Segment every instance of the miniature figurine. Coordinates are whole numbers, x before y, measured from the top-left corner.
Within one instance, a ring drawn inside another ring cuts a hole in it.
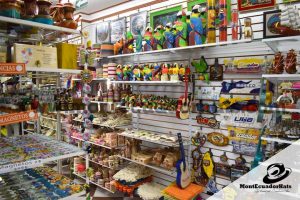
[[[219,21],[220,19],[219,28],[219,41],[222,42],[227,41],[227,1],[225,0],[220,0],[219,3]]]
[[[216,1],[214,0],[208,0],[207,3],[208,10],[207,23],[207,43],[215,43],[216,41],[216,25],[215,21],[216,17]]]
[[[160,81],[161,79],[161,66],[159,64],[155,64],[153,73],[152,74],[152,81]]]
[[[163,31],[163,27],[160,25],[158,25],[155,30],[154,33],[153,37],[154,39],[153,50],[159,50],[163,49],[164,39]]]
[[[137,33],[138,33],[135,41],[136,43],[136,52],[141,52],[142,50],[142,43],[143,39],[141,34],[141,30],[139,29],[138,28]]]
[[[114,55],[122,54],[123,50],[123,38],[121,39],[117,42],[114,44]]]
[[[251,26],[251,18],[245,18],[244,21],[244,39],[252,39],[253,35],[252,27]]]
[[[198,45],[202,44],[202,40],[203,30],[202,21],[200,17],[200,5],[195,5],[193,8],[191,18],[191,24],[192,30],[189,36],[189,45]]]
[[[274,62],[272,68],[272,73],[278,74],[282,74],[284,70],[284,58],[282,54],[280,53],[282,52],[279,52],[275,54]]]
[[[125,81],[129,81],[128,70],[128,65],[124,65],[123,68],[123,80]]]
[[[123,69],[122,65],[118,65],[116,70],[117,78],[118,81],[122,81],[123,79],[123,72],[122,67]]]
[[[185,68],[182,63],[181,65],[180,63],[179,71],[178,72],[179,76],[179,80],[183,81],[184,80],[185,72]]]
[[[57,25],[64,27],[73,29],[77,29],[79,20],[80,20],[81,15],[79,15],[77,19],[74,20],[74,14],[75,8],[73,4],[69,2],[65,3],[64,2],[63,9],[64,13],[64,17],[65,19],[60,23]]]
[[[186,17],[186,13],[183,11],[179,11],[177,15],[177,21],[175,22],[176,32],[175,46],[178,47],[183,47],[187,46],[187,28]]]
[[[297,71],[296,67],[297,65],[297,56],[295,50],[294,51],[293,49],[289,51],[286,58],[285,71],[290,74],[295,74]]]
[[[145,65],[143,70],[144,76],[144,80],[147,81],[151,81],[152,79],[152,70],[151,70],[149,65]]]
[[[130,53],[134,53],[133,45],[134,39],[132,34],[131,31],[128,31],[126,34],[125,45],[124,43],[123,53],[126,54]]]
[[[169,74],[168,76],[169,72],[169,67],[167,63],[166,63],[162,65],[162,70],[161,81],[169,81]]]
[[[179,67],[178,63],[174,63],[172,70],[170,70],[172,73],[170,77],[170,80],[173,81],[178,81],[179,79],[179,75],[178,77],[179,71]]]
[[[141,71],[139,67],[139,65],[135,65],[133,69],[133,81],[141,81],[141,77],[142,79],[141,75]]]
[[[190,33],[192,30],[191,23],[191,19],[190,21],[192,13],[191,11],[187,11],[186,13],[187,19],[186,17],[187,29],[187,33],[188,31],[187,36],[187,41],[189,41],[189,37]]]
[[[174,42],[175,38],[173,33],[172,32],[172,25],[171,23],[167,23],[165,28],[164,35],[164,49],[169,49],[174,47]]]
[[[144,39],[146,43],[144,45],[144,51],[152,51],[153,40],[152,29],[151,27],[147,27],[144,35]]]
[[[237,9],[233,9],[232,12],[232,20],[231,24],[232,30],[232,40],[235,41],[233,40],[238,40],[238,11]]]
[[[127,72],[127,74],[129,81],[133,81],[133,66],[132,65],[128,65]]]

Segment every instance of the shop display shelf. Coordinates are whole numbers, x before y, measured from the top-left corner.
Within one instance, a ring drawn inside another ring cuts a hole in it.
[[[170,54],[181,54],[185,52],[188,52],[197,50],[201,50],[204,48],[211,47],[215,47],[228,45],[239,44],[248,43],[252,41],[251,39],[243,39],[245,40],[240,40],[221,42],[205,44],[190,46],[175,48],[170,49],[166,49],[151,51],[142,52],[127,54],[115,55],[106,57],[109,59],[114,59],[131,58],[135,57],[149,54],[153,56],[155,55]]]
[[[300,145],[300,140],[291,140],[278,138],[274,137],[270,137],[262,136],[261,139],[266,141],[275,142],[290,144],[296,145]]]
[[[103,167],[110,169],[116,169],[111,167],[110,167],[106,165],[101,164],[90,159],[87,160],[89,161]],[[87,159],[83,156],[78,156],[80,157],[86,160]]]
[[[114,79],[104,78],[93,78],[92,81],[107,81],[111,80],[111,81]],[[83,79],[79,78],[72,78],[73,81],[80,81]]]
[[[284,112],[299,113],[300,111],[300,109],[295,109],[281,108],[275,108],[265,107],[264,106],[260,107],[261,110],[268,111],[273,111]]]
[[[96,101],[91,101],[91,103],[104,104],[111,104],[109,105],[116,104],[120,104],[120,102],[110,102]]]
[[[82,71],[81,70],[67,69],[50,68],[42,67],[43,68],[33,67],[26,67],[26,71],[34,72],[38,72],[53,73],[63,73],[78,74]]]
[[[262,39],[262,42],[267,44],[274,52],[283,51],[287,51],[291,49],[298,51],[300,50],[299,48],[300,40],[300,36],[290,36],[288,37],[281,37],[265,39]]]
[[[42,115],[39,117],[46,119],[54,121],[57,121],[57,119],[48,117]]]
[[[84,110],[72,110],[68,111],[55,111],[50,113],[58,113],[59,112],[61,114],[66,114],[64,115],[73,114],[79,114],[83,113]]]
[[[89,180],[89,183],[91,183],[96,186],[107,191],[111,193],[115,193],[114,192],[102,186],[101,186],[98,184]],[[84,180],[86,180],[86,177],[84,177],[75,173],[72,173],[75,175]]]
[[[104,145],[98,144],[90,141],[86,141],[87,143],[89,143],[96,146],[102,147],[108,149],[116,149],[120,147],[111,147]],[[76,140],[83,141],[84,141],[86,140],[81,139],[83,138],[79,138],[72,136],[70,137]]]
[[[132,128],[132,125],[131,124],[127,124],[115,126],[103,125],[104,124],[93,123],[93,125],[105,127],[113,129],[121,129]],[[82,122],[84,121],[80,120],[73,119],[73,121],[79,122],[84,123]]]
[[[72,200],[77,199],[81,197],[83,198],[83,195],[85,198],[86,191],[82,191],[80,192],[67,197],[60,199],[61,200]]]
[[[147,108],[133,107],[119,106],[121,105],[117,106],[117,108],[124,108],[128,110],[135,111],[149,112],[162,113],[176,114],[176,111],[163,110],[159,109],[149,109]]]
[[[144,141],[156,144],[172,147],[179,147],[179,143],[177,142],[173,142],[161,141],[157,141],[143,138],[128,134],[120,133],[118,135],[126,137],[131,138],[138,140]],[[189,142],[187,141],[183,141],[183,145],[185,146],[189,145]]]
[[[175,169],[171,170],[168,170],[161,167],[155,166],[149,164],[145,164],[131,159],[121,156],[118,157],[125,160],[126,160],[130,162],[136,163],[137,164],[142,165],[160,172],[171,175],[175,173]]]
[[[24,28],[28,27],[37,28],[41,30],[45,30],[49,32],[57,32],[60,34],[75,34],[79,35],[81,34],[79,30],[76,30],[62,27],[58,26],[51,25],[35,22],[27,20],[12,18],[8,17],[0,16],[0,20],[1,24],[5,23],[8,24],[12,24],[12,26],[18,26],[18,29]]]
[[[287,81],[300,80],[300,74],[262,74],[262,78],[264,78],[274,83],[281,81]]]
[[[72,145],[49,138],[49,137],[38,134],[30,134],[30,135],[11,137],[4,143],[6,144],[10,143],[8,147],[10,147],[14,148],[16,138],[17,139],[24,138],[33,139],[38,142],[39,145],[45,145],[45,148],[49,147],[52,145],[57,147],[58,148],[62,148],[66,151],[63,155],[53,156],[55,154],[60,152],[58,151],[54,151],[57,149],[53,148],[52,151],[52,155],[45,155],[43,158],[39,159],[25,159],[21,161],[12,163],[1,164],[0,167],[0,174],[27,169],[41,166],[46,163],[48,163],[52,161],[74,157],[87,154],[84,151]],[[16,147],[20,149],[20,152],[22,148],[19,146]]]
[[[181,81],[111,81],[111,83],[120,84],[126,84],[139,85],[137,84],[142,85],[180,85],[184,83]]]

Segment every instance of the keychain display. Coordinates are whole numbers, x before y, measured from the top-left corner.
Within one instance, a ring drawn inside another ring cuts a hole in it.
[[[233,81],[229,82],[225,81],[222,82],[222,86],[221,93],[225,93],[230,94],[232,93],[237,94],[259,94],[261,86],[260,80],[251,80],[247,81]]]
[[[229,138],[233,146],[233,152],[236,153],[250,156],[254,156],[256,152],[257,147],[260,134],[259,129],[243,128],[237,127],[233,127],[229,126],[228,128],[229,134]],[[262,144],[265,145],[267,141],[263,141]]]
[[[206,125],[212,128],[219,128],[220,126],[220,122],[215,119],[216,118],[211,118],[203,117],[200,115],[199,114],[196,118],[198,124],[205,125]]]
[[[213,114],[217,112],[217,106],[214,104],[203,104],[201,100],[200,103],[197,103],[196,106],[198,112],[204,113],[208,113]]]
[[[220,162],[216,163],[215,164],[215,168],[216,174],[218,174],[222,176],[229,177],[231,176],[231,167],[228,162],[228,158],[225,152],[224,153],[224,154],[220,156]]]
[[[220,95],[221,91],[221,87],[201,87],[198,91],[198,99],[204,99],[215,100],[219,100]]]
[[[208,134],[207,137],[208,141],[214,145],[217,146],[227,146],[229,143],[229,138],[221,133],[216,132],[212,132]]]
[[[243,156],[241,155],[235,159],[235,165],[232,165],[231,168],[231,180],[232,182],[236,180],[245,174],[250,170],[249,167],[245,166],[246,161],[245,158],[241,157]]]

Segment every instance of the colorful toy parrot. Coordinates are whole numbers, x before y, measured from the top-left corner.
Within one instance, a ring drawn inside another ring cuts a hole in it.
[[[191,64],[191,65],[196,68],[195,69],[197,73],[200,73],[199,80],[203,80],[207,83],[209,83],[210,79],[209,81],[209,73],[206,72],[208,68],[208,65],[204,57],[203,56],[199,59],[201,60],[198,62],[194,60],[193,60]]]
[[[123,69],[122,65],[118,65],[116,70],[117,78],[118,81],[122,81],[123,79],[123,71],[122,67]]]
[[[143,39],[141,34],[141,30],[139,28],[137,31],[138,34],[135,41],[136,43],[136,52],[141,52],[142,50],[142,43]]]
[[[186,24],[187,22],[187,30],[188,32],[187,37],[187,41],[189,41],[189,36],[192,30],[190,18],[191,18],[191,13],[192,15],[191,11],[187,11],[186,16],[187,14]]]
[[[134,52],[133,47],[134,39],[132,34],[131,31],[128,31],[126,34],[125,45],[124,43],[123,53],[125,54],[129,53],[133,53]]]
[[[160,81],[161,79],[161,66],[160,65],[156,63],[154,67],[154,70],[152,74],[152,80],[156,81]]]
[[[123,68],[123,80],[125,81],[129,81],[128,70],[128,65],[124,65]]]
[[[152,51],[153,40],[152,29],[151,27],[147,27],[144,35],[144,39],[146,43],[144,45],[144,51]]]
[[[133,69],[133,81],[140,81],[141,79],[141,72],[139,66],[140,65],[135,65]]]
[[[165,38],[164,45],[164,49],[166,49],[173,48],[174,46],[174,42],[175,38],[173,33],[172,32],[172,25],[171,23],[167,23],[165,28],[164,37]]]
[[[186,13],[183,11],[179,11],[177,15],[177,21],[175,22],[176,32],[175,46],[178,47],[183,47],[187,46],[187,28],[186,17]]]
[[[143,69],[144,79],[146,81],[151,81],[152,79],[152,71],[149,66],[150,65],[145,65]]]
[[[162,25],[158,25],[154,31],[153,39],[154,38],[153,50],[159,50],[163,49],[164,39],[163,31],[164,32]]]
[[[191,25],[192,31],[189,36],[189,45],[198,45],[202,44],[202,40],[203,30],[202,21],[200,17],[200,5],[195,5],[192,10],[192,13],[190,21],[191,21]]]

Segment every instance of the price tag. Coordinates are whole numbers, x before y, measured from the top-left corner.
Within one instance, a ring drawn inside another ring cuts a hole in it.
[[[32,110],[30,111],[15,113],[0,115],[0,126],[2,126],[6,125],[13,124],[25,121],[36,120],[38,119],[38,114],[34,111]]]
[[[26,169],[38,167],[42,165],[42,160],[40,159],[36,160],[31,160],[23,162],[18,163],[14,163],[1,166],[0,167],[0,174],[6,173],[8,172],[24,170]]]
[[[26,68],[24,63],[0,63],[0,75],[18,75],[25,74],[26,72]]]

